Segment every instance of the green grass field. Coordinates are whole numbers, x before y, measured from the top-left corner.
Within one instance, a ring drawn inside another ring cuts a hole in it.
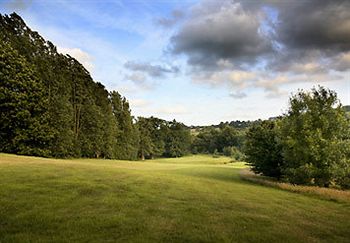
[[[193,156],[176,159],[163,159],[141,162],[86,159],[60,160],[0,154],[0,242],[181,242],[350,242],[350,203],[331,201],[255,184],[241,180],[238,174],[240,169],[246,166],[242,163],[230,163],[228,158],[212,158],[208,156]]]

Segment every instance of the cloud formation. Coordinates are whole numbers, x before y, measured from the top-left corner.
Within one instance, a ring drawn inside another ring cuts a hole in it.
[[[261,16],[259,12],[250,12],[246,11],[242,8],[241,4],[230,1],[207,1],[197,6],[193,9],[189,19],[171,39],[172,45],[170,49],[173,54],[184,54],[188,56],[188,64],[208,68],[217,67],[220,62],[228,60],[233,63],[237,64],[254,61],[260,56],[273,51],[272,45],[268,38],[260,29],[260,22]]]
[[[143,62],[127,61],[129,62],[124,63],[124,68],[128,71],[124,76],[123,81],[130,81],[137,86],[143,90],[149,90],[157,86],[157,80],[165,78],[170,74],[175,75],[181,71],[178,66],[167,64],[162,64],[162,65]]]
[[[247,97],[247,94],[239,91],[235,91],[237,92],[232,92],[228,95],[231,97],[235,99],[241,99]]]
[[[155,22],[156,24],[161,26],[165,28],[169,28],[174,26],[176,24],[181,20],[184,18],[185,14],[183,11],[178,10],[174,10],[171,12],[171,16],[167,18],[163,17],[156,19]]]
[[[202,83],[217,86],[224,85],[230,87],[230,96],[234,98],[244,98],[244,88],[255,87],[264,89],[268,97],[274,97],[285,94],[280,88],[287,84],[344,80],[345,72],[350,70],[350,1],[336,0],[282,1],[273,1],[267,0],[259,2],[238,0],[234,1],[202,1],[191,9],[189,16],[181,27],[170,39],[170,52],[177,57],[181,53],[186,56],[192,78],[195,83]]]
[[[346,71],[350,70],[350,51],[347,52],[343,53],[342,53],[337,56],[334,58],[334,62],[330,64],[334,70],[339,71]]]
[[[145,73],[151,77],[156,78],[160,78],[165,77],[166,74],[173,73],[178,73],[179,71],[179,67],[170,65],[163,65],[165,66],[157,65],[153,65],[149,63],[143,62],[137,62],[129,61],[124,64],[125,68],[132,71]]]
[[[350,50],[350,2],[342,0],[310,0],[308,1],[290,1],[283,4],[276,4],[279,13],[278,18],[278,23],[276,26],[276,31],[278,34],[278,41],[289,48],[296,49],[314,49],[321,50],[325,53],[330,52],[346,51]]]
[[[135,83],[144,83],[146,81],[147,77],[141,72],[133,72],[133,73],[125,75],[124,79],[127,80],[133,81]]]
[[[246,71],[238,70],[219,70],[217,71],[201,72],[197,74],[193,74],[192,79],[193,81],[198,83],[207,82],[211,85],[214,86],[228,85],[229,87],[242,89],[246,87],[247,83],[254,81],[257,77],[255,73]]]
[[[27,9],[32,3],[32,0],[10,0],[6,2],[5,3],[5,7],[7,7],[9,9],[19,11]]]

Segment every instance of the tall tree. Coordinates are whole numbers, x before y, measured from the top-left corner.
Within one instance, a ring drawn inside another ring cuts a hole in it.
[[[153,153],[154,146],[153,142],[151,138],[151,123],[148,118],[139,117],[137,122],[137,126],[139,131],[139,156],[141,160],[145,160],[146,157],[151,157]]]
[[[48,101],[44,91],[43,85],[37,77],[31,65],[15,50],[5,41],[0,39],[0,123],[0,147],[3,152],[10,152],[14,153],[45,156],[49,156],[48,144],[52,138],[52,132],[47,122],[48,114],[45,108]]]
[[[176,121],[176,120],[171,121],[173,122],[169,122],[169,129],[165,145],[165,155],[171,157],[180,157],[188,153],[189,152],[191,139],[189,129],[187,129],[185,125]]]
[[[110,97],[111,101],[113,114],[115,118],[115,123],[118,127],[116,137],[115,149],[116,157],[120,159],[129,159],[133,160],[137,159],[139,139],[137,130],[133,122],[133,118],[130,111],[129,104],[125,98],[121,96],[118,92],[114,91],[110,93]]]

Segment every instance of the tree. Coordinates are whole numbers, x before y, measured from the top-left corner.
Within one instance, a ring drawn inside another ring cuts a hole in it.
[[[285,162],[283,166],[283,172],[287,180],[293,183],[300,184],[311,184],[328,187],[331,183],[343,181],[346,185],[346,178],[349,178],[350,172],[350,157],[349,122],[346,118],[345,113],[339,101],[335,92],[323,87],[320,87],[311,89],[311,92],[301,91],[291,97],[289,109],[281,124],[281,137],[283,144],[283,153]]]
[[[0,39],[0,123],[0,147],[3,152],[7,152],[32,155],[49,156],[48,144],[52,138],[52,132],[47,122],[48,114],[45,109],[48,101],[45,94],[43,85],[37,77],[32,66],[15,50],[7,43]]]
[[[169,133],[169,123],[166,121],[155,117],[152,117],[148,118],[149,123],[150,135],[153,147],[152,152],[150,156],[151,158],[156,157],[160,157],[164,155],[165,151],[165,147],[166,139]]]
[[[220,134],[218,135],[217,142],[218,148],[217,148],[219,152],[223,152],[224,147],[228,147],[237,146],[238,144],[238,134],[236,129],[232,127],[228,126],[223,126],[220,131]]]
[[[116,137],[115,139],[116,141],[114,149],[115,154],[116,158],[121,159],[128,159],[133,160],[137,159],[139,141],[138,130],[133,122],[133,118],[130,110],[128,101],[117,92],[115,91],[110,93],[110,98],[112,106],[112,111],[115,118],[115,123],[117,127]]]
[[[114,158],[113,153],[113,146],[114,146],[117,129],[114,116],[113,115],[111,102],[109,98],[109,93],[101,83],[95,83],[94,88],[92,91],[94,93],[95,103],[98,109],[99,114],[102,116],[100,120],[102,126],[100,131],[102,139],[101,144],[101,152],[100,156],[104,158],[110,158],[108,159]]]
[[[224,123],[220,123],[220,125],[216,128],[212,126],[201,129],[198,134],[194,135],[192,146],[192,152],[198,153],[213,153],[216,149],[218,153],[223,153],[225,147],[232,147],[241,148],[243,141],[243,136],[245,136],[244,131],[239,131],[235,128],[228,125]]]
[[[154,145],[151,139],[151,129],[149,120],[147,118],[139,117],[138,122],[137,120],[137,125],[139,132],[139,158],[140,156],[141,160],[145,160],[145,157],[150,157],[153,152]]]
[[[218,138],[220,135],[220,129],[216,128],[208,127],[210,128],[205,128],[200,131],[194,138],[192,144],[192,151],[194,151],[198,153],[214,153],[215,149],[218,150],[219,145],[218,142]]]
[[[171,122],[169,122],[169,129],[165,145],[165,155],[169,157],[180,157],[184,155],[189,152],[191,139],[189,130],[188,130],[184,124],[177,122],[174,120]]]
[[[282,151],[282,147],[278,139],[277,125],[275,121],[264,121],[259,124],[255,124],[251,127],[247,133],[246,141],[244,151],[246,155],[246,159],[248,163],[252,166],[252,170],[256,173],[260,173],[266,176],[281,178],[281,167],[283,162]]]

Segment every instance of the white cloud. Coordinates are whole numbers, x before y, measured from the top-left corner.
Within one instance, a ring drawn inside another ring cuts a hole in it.
[[[247,97],[247,94],[239,91],[235,91],[237,92],[232,92],[228,95],[231,97],[235,99],[241,99]]]
[[[143,108],[148,107],[151,103],[152,102],[142,99],[130,99],[129,101],[131,105],[131,107],[136,108]]]
[[[303,74],[312,74],[321,73],[325,73],[327,72],[326,68],[319,63],[315,61],[311,61],[313,62],[301,63],[294,63],[289,67],[289,71],[291,72]]]
[[[350,69],[350,51],[348,52],[339,54],[335,59],[334,62],[330,64],[332,68],[338,71],[346,71]]]
[[[57,51],[63,54],[67,54],[73,57],[79,61],[89,72],[93,72],[94,68],[93,59],[87,52],[85,52],[78,48],[71,48],[59,47],[58,45],[57,50]]]
[[[134,72],[130,74],[125,75],[124,79],[132,81],[136,84],[144,83],[145,82],[147,78],[146,75],[145,75],[141,72],[137,72],[139,71],[135,72]]]
[[[214,86],[221,85],[225,84],[230,86],[231,87],[237,87],[241,89],[242,89],[247,86],[248,83],[254,81],[257,77],[255,73],[253,72],[238,70],[230,71],[232,70],[225,70],[221,71],[216,71],[199,74],[192,75],[192,79],[194,83],[204,83],[209,84]]]

